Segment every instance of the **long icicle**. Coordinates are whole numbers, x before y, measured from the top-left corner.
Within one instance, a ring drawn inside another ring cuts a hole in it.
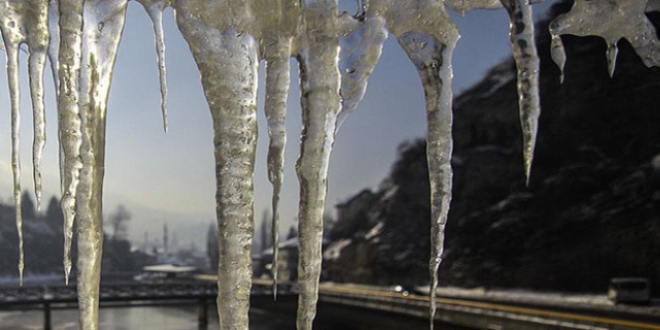
[[[11,105],[11,156],[11,164],[13,179],[13,193],[15,209],[15,220],[18,234],[19,254],[18,268],[20,285],[22,286],[23,282],[24,260],[24,247],[21,190],[21,183],[20,142],[19,144],[20,132],[20,93],[19,70],[19,42],[12,41],[16,36],[12,32],[6,31],[3,27],[2,34],[7,54],[7,72],[9,85]]]
[[[300,185],[299,228],[299,239],[300,249],[298,265],[298,275],[299,293],[297,317],[297,330],[311,330],[316,313],[316,305],[318,298],[318,288],[321,270],[323,225],[323,215],[326,201],[328,166],[336,129],[336,120],[341,108],[340,85],[341,79],[338,67],[339,48],[337,15],[338,9],[336,0],[303,1],[303,32],[299,57],[300,67],[301,101],[303,116],[303,130],[301,134],[301,149],[296,169]]]
[[[29,78],[35,125],[35,138],[33,151],[35,187],[35,193],[39,204],[41,193],[40,168],[40,159],[44,138],[44,123],[43,74],[49,38],[48,23],[48,0],[28,0],[22,1],[6,0],[0,3],[0,28],[4,47],[7,53],[7,71],[10,91],[11,107],[11,121],[13,192],[15,203],[16,217],[19,245],[19,261],[18,265],[19,275],[21,286],[23,281],[24,261],[22,223],[21,167],[19,143],[20,131],[20,97],[19,66],[19,49],[21,44],[27,44],[29,51]]]
[[[254,229],[253,219],[254,193],[253,178],[257,136],[257,95],[259,56],[259,46],[257,40],[251,33],[249,24],[252,13],[246,2],[179,1],[175,3],[177,23],[192,52],[202,77],[202,83],[213,120],[215,153],[216,185],[216,211],[218,227],[218,290],[217,307],[221,329],[248,330],[252,271],[251,252]]]
[[[124,27],[128,0],[109,1],[105,0],[86,0],[84,9],[83,56],[79,87],[80,93],[80,107],[82,123],[82,143],[80,147],[80,156],[82,164],[79,183],[77,187],[76,210],[76,230],[78,237],[77,284],[80,325],[82,329],[97,330],[98,323],[99,296],[103,239],[102,198],[105,152],[105,139],[107,103],[117,51]]]
[[[522,128],[524,165],[527,185],[529,184],[538,128],[538,121],[541,113],[539,83],[540,67],[540,60],[538,56],[535,41],[533,16],[531,5],[527,0],[500,0],[508,12],[511,20],[510,29],[510,37],[518,74],[517,82],[520,120]]]
[[[258,32],[261,36],[260,46],[266,63],[266,95],[264,108],[268,123],[269,144],[267,158],[268,178],[273,187],[271,205],[272,209],[271,230],[273,258],[272,263],[272,269],[273,282],[272,286],[273,298],[277,300],[278,286],[279,254],[279,206],[280,196],[283,180],[284,153],[287,140],[286,129],[286,120],[287,100],[290,83],[290,67],[289,63],[294,45],[294,39],[298,31],[300,16],[300,5],[298,0],[251,0],[252,12],[256,15],[255,20],[259,26]],[[268,8],[265,12],[262,8]]]
[[[33,171],[34,187],[38,212],[41,208],[42,196],[41,161],[43,149],[46,142],[46,120],[45,111],[44,88],[43,80],[47,56],[49,39],[48,14],[48,0],[39,2],[40,8],[36,11],[38,15],[35,23],[34,21],[28,27],[28,35],[37,37],[28,39],[28,44],[30,49],[29,62],[29,75],[31,95],[33,110],[33,127],[34,131],[33,144]]]
[[[426,98],[427,122],[427,157],[431,194],[431,250],[429,266],[430,284],[430,328],[433,329],[436,310],[436,292],[438,285],[438,268],[442,261],[442,255],[444,243],[444,234],[451,198],[452,177],[451,158],[453,145],[452,134],[452,68],[451,64],[452,56],[458,37],[458,30],[454,28],[446,30],[447,40],[440,40],[430,35],[413,32],[408,32],[399,37],[399,41],[417,68],[422,82]]]
[[[58,82],[59,80],[58,109],[59,138],[61,144],[62,188],[61,205],[64,217],[64,261],[65,279],[67,286],[72,268],[71,253],[71,248],[73,236],[73,229],[76,210],[76,194],[82,163],[80,153],[80,148],[82,143],[81,120],[79,105],[79,79],[81,67],[82,53],[83,13],[84,0],[59,0],[59,26],[60,30],[59,67]]]
[[[277,298],[279,264],[278,260],[279,254],[278,244],[279,240],[279,203],[284,171],[284,152],[286,144],[286,123],[285,123],[288,93],[290,82],[290,70],[289,59],[291,55],[291,38],[277,40],[272,48],[267,48],[265,57],[267,62],[266,79],[266,90],[265,111],[268,123],[268,131],[270,140],[267,159],[268,177],[273,187],[272,206],[272,225],[271,230],[273,246],[272,248],[273,254],[272,267],[273,283],[272,287],[274,300]]]
[[[161,108],[163,120],[163,128],[166,133],[168,130],[168,125],[167,102],[168,96],[167,77],[165,55],[165,44],[163,26],[163,12],[167,5],[167,2],[163,0],[138,0],[145,8],[152,22],[153,27],[158,61],[161,99]]]
[[[388,30],[396,36],[400,44],[417,69],[425,92],[428,130],[427,135],[427,157],[431,194],[430,202],[431,206],[431,246],[429,266],[430,283],[429,326],[433,330],[436,310],[436,290],[438,286],[438,270],[441,263],[444,243],[444,231],[450,206],[452,181],[451,155],[453,144],[451,132],[452,128],[452,54],[460,36],[457,27],[446,11],[443,3],[432,0],[418,0],[416,1],[401,1],[387,10],[374,3],[367,8],[367,12],[382,12],[386,14]]]

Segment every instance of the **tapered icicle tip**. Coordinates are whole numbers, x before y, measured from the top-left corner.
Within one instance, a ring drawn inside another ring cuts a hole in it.
[[[165,57],[165,45],[163,25],[163,12],[167,4],[164,2],[158,2],[158,3],[150,5],[147,9],[148,14],[152,22],[154,33],[158,62],[161,98],[161,108],[163,120],[164,133],[168,133],[168,124],[167,101],[168,97],[167,78],[166,79],[167,73]]]
[[[526,179],[525,184],[526,182],[526,187],[529,187],[531,174],[531,161],[529,161],[529,164],[526,160],[525,162],[525,171]]]
[[[66,265],[66,263],[64,267],[65,277],[65,285],[68,286],[69,284],[70,275],[72,267],[70,264]]]
[[[607,52],[608,72],[610,77],[613,77],[615,69],[617,56],[618,54],[618,47],[617,45],[618,39],[614,39],[616,40],[611,41],[608,46]]]
[[[556,64],[560,71],[560,83],[563,84],[564,80],[564,71],[566,60],[566,56],[564,48],[563,43],[560,36],[553,34],[551,44],[551,57],[554,63]]]
[[[24,271],[24,264],[23,262],[19,262],[18,266],[19,276],[19,283],[21,287],[23,286],[23,282],[24,276],[23,277]]]

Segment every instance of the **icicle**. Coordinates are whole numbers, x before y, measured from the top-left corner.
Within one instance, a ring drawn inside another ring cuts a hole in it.
[[[349,114],[355,110],[365,94],[368,80],[379,60],[382,52],[382,48],[387,36],[387,32],[385,28],[385,20],[381,17],[370,15],[361,20],[355,20],[359,26],[351,33],[340,41],[341,47],[339,65],[342,79],[341,84],[342,109],[338,117],[337,130]]]
[[[328,165],[336,128],[336,120],[341,108],[340,85],[341,79],[338,67],[339,43],[338,37],[337,0],[317,1],[308,0],[303,2],[303,25],[300,40],[300,53],[298,57],[300,65],[301,102],[303,114],[303,130],[301,136],[301,150],[296,169],[300,185],[299,228],[299,237],[300,249],[298,267],[298,278],[299,292],[297,319],[297,330],[311,330],[316,313],[316,303],[318,299],[318,286],[321,270],[321,256],[323,228],[323,214],[326,200]]]
[[[42,152],[46,141],[45,122],[45,109],[43,93],[43,74],[45,67],[45,51],[35,55],[31,53],[30,60],[30,80],[32,99],[34,105],[33,114],[34,137],[33,144],[33,171],[34,185],[37,207],[37,211],[41,210],[42,185],[41,178],[41,164]]]
[[[83,7],[84,0],[60,0],[59,5],[60,18],[59,23],[60,31],[59,66],[58,81],[59,79],[58,112],[59,136],[63,158],[61,161],[63,169],[61,205],[64,217],[64,260],[65,280],[68,285],[72,264],[70,253],[73,235],[73,229],[75,214],[76,194],[82,162],[80,156],[80,147],[82,143],[81,122],[79,104],[79,79],[81,67],[82,53]]]
[[[616,63],[616,59],[618,54],[618,49],[617,45],[618,39],[614,40],[612,40],[608,45],[607,54],[608,68],[608,72],[610,77],[613,77]]]
[[[50,0],[48,9],[49,21],[50,43],[49,43],[47,52],[54,84],[55,84],[55,90],[56,94],[59,94],[59,54],[60,40],[59,17],[60,19],[59,10],[59,0]],[[60,178],[65,177],[61,171]],[[60,172],[64,167],[60,166]]]
[[[511,21],[511,30],[510,34],[518,75],[518,94],[520,117],[523,139],[523,151],[526,179],[527,185],[529,183],[540,114],[539,71],[540,62],[536,48],[534,34],[534,25],[531,5],[524,0],[500,0],[509,13]]]
[[[19,37],[11,32],[7,32],[4,27],[2,33],[7,55],[7,71],[9,84],[11,104],[11,138],[12,142],[11,155],[11,163],[13,178],[13,193],[15,209],[15,220],[18,234],[19,248],[19,255],[18,268],[21,287],[23,282],[24,258],[24,246],[22,224],[22,209],[20,176],[21,172],[19,140],[20,132],[20,98],[19,65],[19,42],[15,42],[12,38]]]
[[[571,10],[567,13],[558,16],[550,25],[550,31],[554,38],[564,34],[570,34],[578,36],[600,36],[608,42],[608,56],[609,70],[613,73],[616,54],[612,45],[623,37],[628,40],[647,67],[660,66],[660,42],[657,37],[655,28],[644,13],[648,10],[653,11],[660,7],[656,1],[649,2],[647,7],[647,1],[614,0],[610,1],[594,1],[576,0]]]
[[[450,20],[446,22],[447,26],[444,31],[449,36],[444,41],[438,36],[434,36],[412,32],[405,33],[398,38],[400,43],[418,69],[426,97],[428,130],[427,135],[427,155],[431,192],[431,256],[429,267],[431,281],[430,302],[430,327],[432,330],[436,309],[436,290],[438,286],[438,269],[441,262],[444,242],[444,234],[451,198],[452,177],[451,158],[453,144],[452,137],[452,91],[451,87],[452,75],[451,59],[453,51],[458,40],[458,31]]]
[[[290,69],[289,60],[292,54],[293,38],[297,32],[300,9],[298,1],[284,0],[266,0],[262,2],[257,1],[253,3],[253,8],[269,8],[269,12],[265,13],[261,12],[258,20],[262,34],[261,47],[266,63],[266,88],[265,111],[268,122],[268,132],[270,140],[267,159],[268,177],[273,187],[272,204],[272,222],[271,231],[273,244],[272,248],[273,254],[272,267],[273,283],[272,287],[274,300],[277,298],[279,259],[278,243],[279,239],[279,207],[280,193],[283,180],[284,151],[286,143],[286,127],[285,122],[288,92],[290,83]]]
[[[42,152],[46,142],[45,102],[44,99],[44,87],[43,80],[49,41],[48,10],[48,1],[40,1],[39,5],[34,12],[38,17],[29,17],[34,20],[29,27],[28,33],[31,35],[28,40],[28,45],[30,50],[29,61],[29,71],[31,96],[33,108],[33,125],[34,129],[33,148],[33,171],[34,185],[37,207],[37,211],[41,210],[42,185],[41,178],[41,164]]]
[[[278,266],[279,218],[279,206],[280,192],[283,180],[284,150],[286,143],[286,125],[285,121],[288,93],[290,82],[290,72],[289,59],[291,55],[291,38],[285,41],[276,41],[271,48],[267,48],[266,53],[267,68],[266,77],[266,91],[265,110],[268,122],[268,131],[270,140],[267,159],[268,167],[268,177],[273,186],[272,207],[272,230],[273,252],[272,270],[273,278],[273,296],[275,300],[277,296],[278,274],[277,275]]]
[[[44,140],[43,117],[43,70],[45,62],[45,49],[48,43],[48,0],[31,0],[26,4],[19,1],[4,1],[0,2],[0,29],[7,56],[7,71],[10,91],[11,111],[12,164],[13,182],[13,192],[15,204],[15,215],[19,244],[19,260],[18,265],[20,285],[23,281],[24,260],[21,204],[21,172],[19,140],[20,132],[20,94],[19,71],[19,49],[22,43],[28,44],[29,54],[30,86],[35,120],[34,163],[35,192],[39,203],[41,194],[40,169],[40,158]]]
[[[169,1],[163,0],[137,0],[144,6],[148,13],[152,22],[156,44],[156,48],[158,57],[159,74],[160,80],[161,104],[164,130],[167,133],[168,127],[167,104],[168,94],[166,73],[165,50],[165,45],[163,27],[163,12]]]
[[[202,83],[213,119],[217,184],[216,203],[217,220],[219,229],[218,310],[221,329],[247,330],[252,271],[251,256],[253,229],[253,175],[257,135],[257,92],[259,57],[257,40],[252,34],[252,14],[247,2],[211,2],[200,0],[196,1],[180,1],[175,4],[177,23],[192,52],[202,76]]]
[[[418,70],[425,93],[428,131],[427,136],[427,155],[431,192],[431,254],[429,268],[431,286],[430,291],[429,322],[432,330],[436,311],[436,291],[438,284],[437,272],[442,259],[445,227],[451,199],[452,173],[451,165],[452,141],[452,92],[451,81],[453,76],[451,61],[455,45],[460,37],[456,26],[447,13],[442,2],[431,0],[396,2],[396,6],[391,6],[386,13],[388,30],[396,36],[400,44]],[[383,7],[371,6],[366,11],[385,12]]]
[[[553,61],[558,67],[560,71],[560,83],[564,83],[564,71],[566,60],[566,56],[564,48],[563,43],[560,36],[553,34],[551,42],[551,56]],[[552,24],[551,26],[551,32],[552,30]]]
[[[105,0],[85,0],[84,5],[82,31],[82,58],[77,87],[79,98],[78,108],[80,135],[80,141],[77,160],[80,164],[75,202],[75,217],[78,242],[77,283],[80,325],[82,329],[98,329],[98,312],[103,236],[102,211],[102,191],[104,170],[106,113],[110,84],[118,47],[124,27],[128,0],[109,1]],[[68,48],[63,34],[63,45],[60,49],[60,59],[66,59],[66,54],[80,50],[73,47]],[[61,60],[61,68],[66,73],[67,61]],[[60,78],[62,85],[66,84],[66,76]],[[62,18],[68,13],[60,7]],[[66,99],[65,95],[61,91],[59,99]],[[62,25],[62,32],[66,31],[66,25]],[[77,105],[71,105],[71,110]]]

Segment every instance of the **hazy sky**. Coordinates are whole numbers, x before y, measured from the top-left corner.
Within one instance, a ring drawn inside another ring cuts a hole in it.
[[[105,187],[105,213],[110,213],[119,202],[134,209],[134,218],[130,225],[134,230],[132,238],[140,238],[147,225],[159,229],[165,220],[173,226],[183,226],[183,221],[211,222],[215,217],[215,183],[211,116],[204,98],[198,71],[186,44],[176,26],[171,9],[165,13],[169,99],[169,132],[165,134],[162,128],[158,75],[151,23],[140,4],[131,2],[110,96],[108,112]],[[394,38],[388,38],[381,60],[371,78],[365,99],[341,128],[332,156],[329,176],[328,208],[365,188],[374,188],[385,178],[396,155],[396,148],[401,142],[425,136],[425,112],[423,94],[417,73]],[[490,67],[511,54],[508,33],[509,20],[505,10],[472,11],[464,16],[453,15],[463,35],[453,57],[455,95],[477,82]],[[282,195],[282,232],[289,228],[298,211],[298,186],[294,166],[297,157],[301,117],[296,63],[292,61],[293,74],[287,118],[288,140],[286,152],[285,179]],[[44,195],[48,198],[59,191],[56,112],[52,82],[48,74],[47,83],[48,139],[43,159]],[[255,176],[255,212],[257,221],[270,205],[271,187],[267,179],[265,160],[268,142],[261,91],[260,95],[259,130],[260,135]],[[4,110],[0,118],[0,197],[5,202],[11,202],[11,194],[9,104],[5,78],[0,89],[0,104]],[[27,87],[26,58],[23,54],[22,61],[23,122],[22,137],[23,188],[32,191],[31,159],[32,119]],[[549,2],[534,7],[538,17],[548,8]],[[356,1],[339,0],[347,9]]]

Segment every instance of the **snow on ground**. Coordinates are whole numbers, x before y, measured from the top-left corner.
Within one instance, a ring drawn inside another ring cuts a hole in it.
[[[526,304],[542,306],[584,309],[597,309],[603,311],[621,312],[656,316],[660,316],[660,299],[653,299],[649,305],[614,305],[607,297],[606,293],[601,294],[583,293],[549,292],[542,292],[519,289],[486,289],[482,287],[470,289],[454,287],[442,287],[436,291],[439,296],[454,298],[474,299],[505,303]],[[417,287],[416,290],[422,293],[428,293],[430,287]]]

